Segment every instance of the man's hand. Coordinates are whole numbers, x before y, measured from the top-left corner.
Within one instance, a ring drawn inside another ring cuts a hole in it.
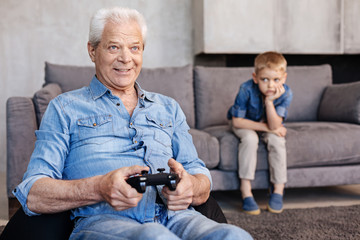
[[[139,174],[144,170],[148,171],[150,168],[136,165],[134,166],[121,168],[110,172],[105,175],[103,175],[99,181],[98,190],[101,195],[105,201],[109,203],[115,210],[119,211],[127,209],[133,207],[137,206],[143,195],[137,192],[136,189],[131,187],[126,181],[127,178],[132,175]]]
[[[170,191],[168,187],[164,187],[162,191],[163,195],[168,201],[168,209],[174,211],[183,210],[188,208],[190,204],[195,205],[200,205],[208,199],[210,192],[210,181],[206,176],[202,174],[192,175],[188,174],[181,164],[173,159],[169,159],[168,164],[172,172],[178,174],[180,180],[177,186],[175,191]]]
[[[178,174],[180,180],[177,186],[175,191],[171,191],[168,187],[165,186],[162,191],[163,195],[168,201],[168,209],[174,211],[187,209],[192,202],[194,194],[193,189],[193,184],[192,180],[193,176],[192,176],[186,172],[181,163],[177,162],[172,158],[167,162],[172,172]]]

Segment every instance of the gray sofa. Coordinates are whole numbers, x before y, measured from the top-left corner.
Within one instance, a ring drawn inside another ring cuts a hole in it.
[[[331,68],[328,64],[317,66],[289,66],[287,83],[293,90],[294,96],[286,122],[287,130],[288,182],[286,188],[339,185],[360,183],[360,82],[345,84],[333,85]],[[144,89],[161,93],[172,97],[178,101],[185,112],[192,136],[200,158],[204,160],[213,178],[213,190],[239,190],[239,180],[237,174],[237,152],[239,141],[230,131],[226,117],[227,110],[232,105],[240,84],[250,78],[253,68],[249,67],[234,68],[216,67],[193,67],[189,65],[184,67],[173,67],[150,69],[143,69],[139,77],[139,83]],[[37,128],[49,101],[60,93],[85,86],[89,83],[94,73],[94,67],[65,66],[45,63],[45,85],[31,97],[10,97],[7,102],[7,192],[10,199],[14,200],[11,192],[21,180],[25,171],[34,146],[35,138],[34,132]],[[267,151],[264,144],[260,143],[256,176],[253,185],[254,189],[268,188],[269,184],[268,177]]]

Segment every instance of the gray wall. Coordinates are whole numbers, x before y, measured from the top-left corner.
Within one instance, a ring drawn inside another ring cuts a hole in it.
[[[87,52],[87,40],[90,16],[98,9],[104,7],[121,6],[134,8],[141,12],[147,20],[149,31],[144,56],[143,67],[181,66],[192,63],[192,42],[191,4],[191,0],[98,0],[94,1],[80,0],[28,0],[24,1],[18,0],[0,0],[0,118],[0,172],[6,172],[6,116],[5,112],[6,100],[11,96],[30,96],[41,87],[44,81],[44,61],[60,64],[92,65]]]
[[[225,53],[236,54],[255,54],[265,51],[273,50],[288,54],[337,54],[360,53],[360,0],[354,0],[238,0],[196,0],[194,6],[196,16],[193,20],[196,31],[194,44],[196,53],[204,52],[210,54]]]

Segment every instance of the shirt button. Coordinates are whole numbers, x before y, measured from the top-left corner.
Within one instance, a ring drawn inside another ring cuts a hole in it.
[[[115,104],[118,106],[120,106],[120,103]]]
[[[96,126],[98,125],[95,123],[93,123],[94,128]]]
[[[137,143],[136,139],[134,142],[135,143]]]

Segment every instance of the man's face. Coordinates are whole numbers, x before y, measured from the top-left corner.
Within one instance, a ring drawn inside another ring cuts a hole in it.
[[[261,92],[264,96],[271,96],[275,94],[276,90],[277,87],[285,83],[286,79],[287,73],[281,70],[275,70],[268,68],[264,68],[258,72],[258,74],[253,73],[253,79],[256,84],[258,84],[259,88]]]
[[[95,64],[97,78],[108,88],[113,91],[119,91],[128,89],[134,86],[134,84],[142,68],[143,54],[143,41],[141,31],[139,25],[135,22],[121,24],[117,24],[109,22],[105,25],[100,44],[95,48],[88,43],[88,49],[91,59]]]

